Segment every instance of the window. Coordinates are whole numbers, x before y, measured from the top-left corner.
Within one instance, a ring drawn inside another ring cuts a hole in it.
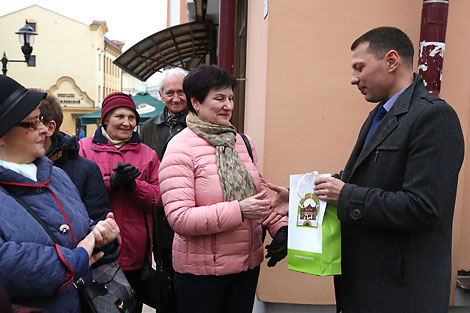
[[[234,64],[234,75],[238,82],[237,87],[234,91],[234,109],[232,117],[232,122],[239,132],[243,132],[244,130],[245,95],[246,77],[246,53],[247,31],[247,0],[239,0],[237,3],[236,30]]]

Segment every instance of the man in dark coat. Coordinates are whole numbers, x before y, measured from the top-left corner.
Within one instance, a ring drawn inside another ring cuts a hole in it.
[[[46,156],[52,161],[54,165],[64,170],[68,175],[76,187],[91,219],[96,221],[105,219],[108,212],[110,212],[108,196],[101,172],[97,164],[92,161],[78,155],[79,149],[79,144],[72,138],[59,130],[63,120],[63,113],[58,99],[52,94],[48,94],[41,104],[40,109],[44,124],[48,129],[46,136],[44,145],[46,152]]]
[[[163,73],[162,83],[159,92],[161,98],[165,105],[164,110],[144,123],[141,130],[141,136],[143,143],[155,150],[160,161],[161,161],[169,141],[177,134],[186,127],[187,104],[185,95],[183,91],[183,80],[188,72],[180,68],[170,68]]]
[[[180,68],[169,68],[163,74],[162,83],[159,92],[161,98],[165,105],[163,112],[153,117],[144,123],[141,130],[141,134],[142,142],[154,150],[157,154],[160,161],[161,161],[166,150],[168,143],[172,138],[186,127],[187,104],[185,95],[183,89],[183,81],[188,72]],[[158,222],[157,227],[159,242],[162,254],[164,268],[170,275],[174,275],[174,270],[172,264],[172,254],[173,232],[167,221],[163,208],[158,208],[157,215]]]
[[[439,313],[448,312],[451,275],[452,224],[458,177],[464,155],[464,141],[458,116],[451,106],[443,100],[426,90],[421,77],[412,72],[413,46],[407,35],[397,28],[381,27],[371,30],[360,37],[352,44],[352,84],[357,86],[368,102],[379,103],[371,112],[362,127],[358,139],[340,180],[336,178],[319,178],[315,183],[315,192],[321,200],[337,205],[339,218],[342,226],[342,274],[335,282],[338,310],[344,313]]]

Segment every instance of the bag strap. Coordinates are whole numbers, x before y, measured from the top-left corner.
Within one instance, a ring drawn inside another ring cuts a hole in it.
[[[148,260],[150,251],[153,251],[153,255],[155,262],[158,266],[162,264],[161,248],[159,244],[158,230],[157,232],[156,229],[156,202],[154,198],[152,201],[152,217],[153,223],[152,227],[154,243],[153,242],[153,247],[154,248],[150,249],[150,241],[151,243],[149,232],[149,228],[147,219],[146,214],[147,213],[143,212],[144,216],[146,231],[147,238],[145,254],[144,255],[144,265],[147,260]]]
[[[253,162],[254,162],[252,150],[251,145],[246,135],[242,133],[239,133],[239,134],[242,138],[244,142],[249,155],[252,161]],[[264,226],[262,226],[262,242],[264,242],[266,236],[267,230],[268,229]]]
[[[253,163],[253,155],[251,145],[246,135],[242,133],[239,133],[239,134],[242,138],[244,142],[247,149],[248,153],[249,154],[252,161]]]
[[[7,191],[11,197],[12,196],[19,204],[23,206],[30,215],[41,225],[52,240],[54,243],[60,245],[59,241],[58,240],[49,228],[45,221],[29,206],[20,198],[14,194]],[[6,190],[5,186],[4,187]]]
[[[154,198],[152,201],[152,209],[153,229],[153,237],[154,241],[153,248],[153,254],[155,263],[159,266],[162,266],[163,261],[162,260],[162,255],[160,243],[159,233],[157,229],[157,219],[158,221],[157,213],[156,202]]]
[[[144,216],[145,225],[146,231],[146,248],[144,256],[144,264],[143,262],[144,266],[148,260],[150,252],[150,247],[151,241],[149,233],[149,228],[147,219],[145,211],[142,211]]]

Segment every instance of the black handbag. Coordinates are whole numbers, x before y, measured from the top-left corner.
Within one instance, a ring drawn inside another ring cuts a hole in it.
[[[131,313],[135,305],[133,291],[122,270],[117,262],[113,262],[108,264],[104,264],[92,270],[93,280],[91,286],[84,286],[84,280],[81,278],[72,283],[78,292],[82,313]],[[59,241],[48,227],[47,223],[34,211],[16,195],[9,193],[13,198],[26,209],[31,216],[42,226],[54,243],[60,245]]]
[[[91,285],[86,287],[83,286],[83,280],[74,281],[74,286],[77,288],[80,300],[82,313],[118,313],[116,312],[127,313],[132,312],[135,305],[134,292],[126,278],[120,266],[117,262],[100,265],[99,267],[92,269],[93,281]]]
[[[147,218],[144,211],[144,217],[147,234],[146,250],[144,256],[143,268],[140,271],[140,276],[139,281],[135,289],[136,293],[136,299],[141,301],[150,307],[155,308],[157,313],[167,313],[170,308],[174,307],[175,299],[173,285],[173,280],[163,267],[160,247],[158,243],[159,239],[157,232],[155,230],[156,211],[155,200],[153,200],[152,205],[153,228],[154,240],[153,250],[156,269],[152,267],[149,261],[149,257],[151,249],[151,243]]]

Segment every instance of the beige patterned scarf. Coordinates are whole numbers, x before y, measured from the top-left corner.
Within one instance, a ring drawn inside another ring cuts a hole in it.
[[[255,182],[241,160],[238,154],[234,149],[236,140],[236,130],[234,126],[230,124],[226,126],[212,124],[202,121],[198,116],[191,112],[189,112],[186,118],[187,126],[199,136],[207,141],[216,147],[216,159],[218,172],[224,195],[224,201],[238,200],[242,200],[254,195],[257,193]]]

